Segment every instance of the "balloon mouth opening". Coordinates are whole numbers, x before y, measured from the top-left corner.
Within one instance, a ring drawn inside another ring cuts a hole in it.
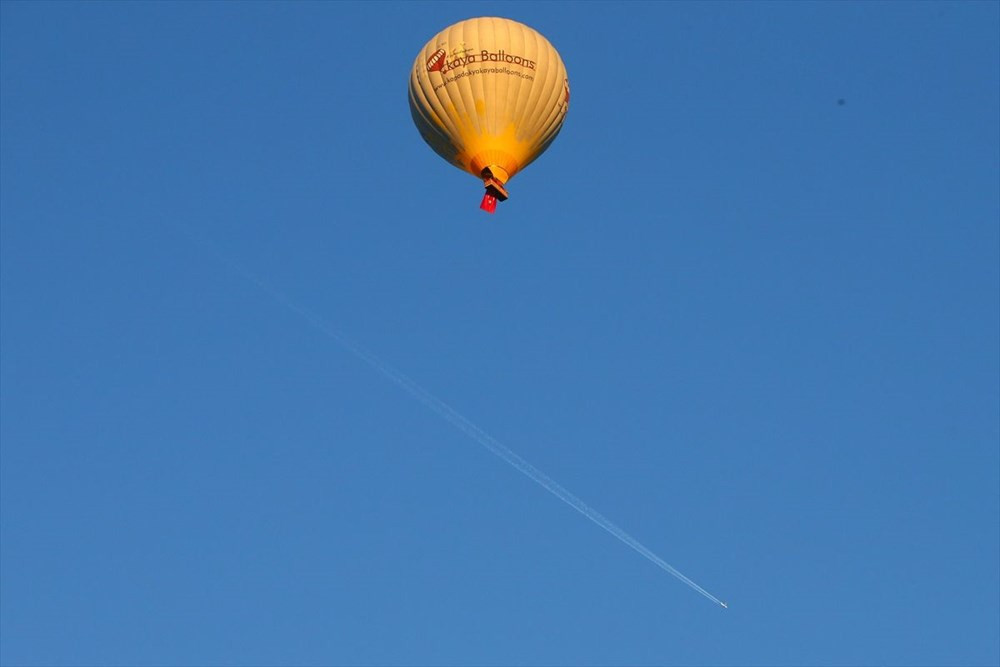
[[[490,164],[482,169],[479,176],[485,181],[492,180],[502,185],[511,179],[507,170],[495,164]]]

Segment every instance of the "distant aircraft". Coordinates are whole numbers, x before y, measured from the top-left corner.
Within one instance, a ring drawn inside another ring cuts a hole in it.
[[[722,602],[720,603],[722,607],[728,609],[728,605],[726,602]]]

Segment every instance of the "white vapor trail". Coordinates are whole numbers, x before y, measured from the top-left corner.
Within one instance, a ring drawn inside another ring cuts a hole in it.
[[[665,561],[637,540],[547,475],[480,428],[456,410],[432,394],[406,375],[386,363],[373,353],[360,346],[276,289],[270,286],[234,260],[213,247],[211,252],[249,281],[253,283],[287,308],[300,316],[361,360],[495,455],[650,561],[708,599],[724,608],[728,608],[727,604],[706,590]],[[213,246],[203,237],[195,239],[199,244]]]

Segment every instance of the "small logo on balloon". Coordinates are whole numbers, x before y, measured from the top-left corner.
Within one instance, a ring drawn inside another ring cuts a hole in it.
[[[446,51],[443,49],[439,49],[427,59],[426,63],[427,71],[430,72],[436,72],[441,71],[445,64]]]

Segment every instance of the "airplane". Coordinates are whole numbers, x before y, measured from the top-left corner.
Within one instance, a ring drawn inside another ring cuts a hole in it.
[[[724,608],[728,609],[728,604],[725,602],[720,602],[721,606]]]

